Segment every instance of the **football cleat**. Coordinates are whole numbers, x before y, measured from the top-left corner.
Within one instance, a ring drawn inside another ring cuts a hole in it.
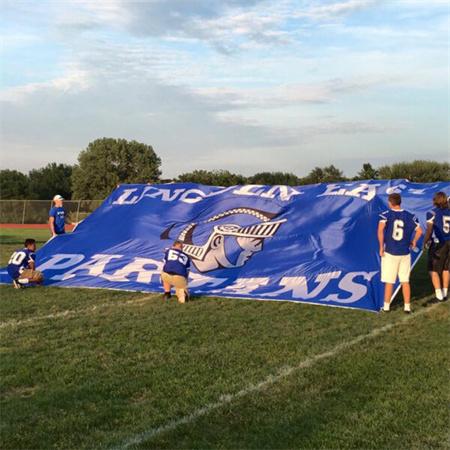
[[[13,287],[16,289],[21,289],[23,287],[17,280],[13,280]]]

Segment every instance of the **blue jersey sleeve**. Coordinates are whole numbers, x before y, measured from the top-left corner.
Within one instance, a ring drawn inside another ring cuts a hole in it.
[[[35,253],[31,252],[29,252],[28,257],[28,262],[35,262],[36,258],[36,257]]]
[[[417,217],[418,216],[413,215],[412,218],[412,220],[414,224],[415,230],[420,227],[420,223]]]
[[[426,215],[426,219],[427,223],[434,223],[435,216],[435,212],[433,211],[428,211]]]
[[[389,219],[388,218],[389,211],[385,211],[379,214],[379,221],[381,222],[385,222]]]
[[[56,218],[56,208],[52,207],[49,212],[49,217],[53,217]]]

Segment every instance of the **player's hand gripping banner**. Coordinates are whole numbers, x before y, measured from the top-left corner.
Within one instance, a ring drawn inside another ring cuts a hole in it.
[[[310,185],[297,187],[249,185],[223,188],[191,184],[123,185],[117,188],[98,209],[80,224],[74,232],[54,238],[37,252],[37,268],[43,271],[47,285],[119,289],[140,291],[161,292],[160,275],[164,250],[176,240],[184,241],[184,252],[190,256],[192,269],[189,278],[191,294],[264,300],[285,300],[378,311],[383,303],[383,286],[380,280],[380,257],[376,231],[380,212],[387,210],[387,195],[393,192],[402,193],[402,207],[417,215],[424,229],[426,212],[432,208],[432,195],[438,191],[450,192],[450,183],[417,184],[401,180]],[[2,270],[1,282],[11,282],[7,274]],[[412,252],[413,264],[421,254]]]

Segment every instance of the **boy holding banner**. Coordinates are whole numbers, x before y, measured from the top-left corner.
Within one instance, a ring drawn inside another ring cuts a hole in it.
[[[427,213],[427,228],[424,240],[424,248],[429,245],[428,262],[428,268],[432,283],[435,290],[435,296],[438,301],[442,301],[447,300],[450,277],[449,273],[450,269],[450,212],[448,199],[446,193],[442,192],[437,192],[433,198],[433,209]],[[434,234],[434,239],[431,238]]]
[[[167,250],[165,254],[163,270],[161,274],[161,279],[164,289],[164,297],[167,301],[171,295],[171,288],[174,286],[179,303],[185,303],[188,299],[188,276],[190,264],[189,256],[182,251],[183,247],[183,243],[179,241],[176,241],[171,248]]]
[[[410,303],[411,293],[409,279],[411,268],[411,259],[410,250],[416,248],[417,242],[422,234],[422,230],[416,217],[410,212],[401,209],[401,196],[397,193],[389,194],[388,203],[390,209],[380,214],[380,220],[378,226],[379,253],[381,257],[381,279],[385,286],[384,304],[383,311],[389,312],[390,308],[390,303],[392,298],[394,285],[398,277],[401,284],[404,301],[404,309],[405,313],[411,313]],[[414,238],[410,240],[414,232]]]

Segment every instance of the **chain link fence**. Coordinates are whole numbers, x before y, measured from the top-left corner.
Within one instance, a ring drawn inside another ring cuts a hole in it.
[[[44,224],[48,222],[48,214],[52,204],[52,200],[0,200],[0,223],[7,224]],[[96,209],[104,200],[65,200],[64,207],[67,213],[68,221],[76,223],[84,219]]]

